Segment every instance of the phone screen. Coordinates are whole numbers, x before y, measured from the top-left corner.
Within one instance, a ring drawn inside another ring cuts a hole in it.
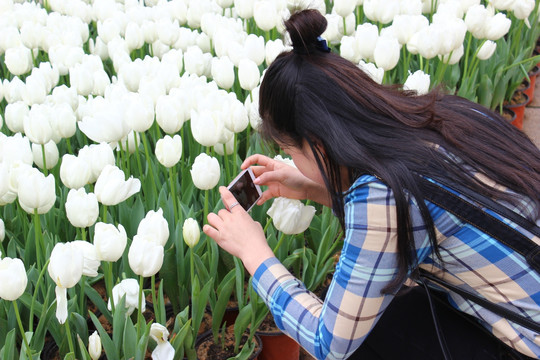
[[[260,187],[253,182],[254,176],[252,170],[249,168],[240,173],[231,183],[228,188],[234,196],[240,205],[248,212],[251,208],[257,201],[260,197],[262,193]]]

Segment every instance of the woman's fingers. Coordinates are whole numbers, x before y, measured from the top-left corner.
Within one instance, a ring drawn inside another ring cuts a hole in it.
[[[266,156],[259,154],[254,154],[245,159],[241,166],[242,169],[245,169],[252,165],[258,164],[264,166],[268,165],[269,163],[273,161],[274,160]]]
[[[213,239],[217,242],[219,239],[219,231],[211,226],[207,224],[205,224],[202,229],[205,234]]]

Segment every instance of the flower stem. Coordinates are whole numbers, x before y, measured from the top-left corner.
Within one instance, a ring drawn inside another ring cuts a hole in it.
[[[137,140],[137,134],[135,131],[133,132],[135,148],[136,156],[137,163],[140,176],[143,176],[142,164],[141,163],[140,157],[139,146]]]
[[[66,333],[68,340],[69,348],[71,353],[75,354],[72,337],[70,328],[69,323],[69,314],[67,320],[66,318],[65,327]]]
[[[157,200],[158,195],[157,190],[156,183],[154,179],[154,176],[153,169],[151,166],[149,151],[148,139],[147,138],[145,133],[141,133],[143,141],[143,146],[144,146],[147,165],[148,172],[150,176],[150,181],[151,181],[154,194],[154,198]]]
[[[37,265],[39,269],[42,269],[41,256],[41,251],[45,251],[44,246],[42,239],[41,227],[40,220],[40,216],[37,209],[34,209],[34,219],[35,223],[34,225],[35,233],[36,251],[36,255]]]
[[[151,275],[151,294],[154,310],[154,315],[157,323],[163,323],[163,322],[160,315],[160,307],[159,309],[160,304],[158,304],[156,293],[156,288],[155,275]]]
[[[107,205],[102,205],[102,222],[107,223]]]
[[[207,223],[207,219],[209,204],[209,190],[205,190],[204,199],[204,207],[203,220],[203,224],[206,223]]]
[[[43,268],[42,268],[36,283],[33,296],[32,295],[32,300],[30,308],[29,319],[29,329],[33,329],[33,323],[34,315],[33,317],[34,310],[34,306],[36,299],[38,291],[40,287],[42,281],[45,277],[44,275],[50,260],[51,259],[48,259],[45,264]]]
[[[282,232],[281,232],[279,240],[276,246],[273,250],[274,253],[280,248],[285,238],[285,234]]]
[[[105,278],[105,284],[107,293],[111,303],[111,311],[113,314],[115,310],[115,306],[114,299],[112,292],[113,286],[113,278],[112,263],[110,262],[104,262],[105,270],[106,271]]]
[[[175,190],[174,177],[174,171],[173,167],[170,167],[169,169],[168,167],[171,190],[171,193],[173,205],[175,224],[177,223],[179,219],[178,212],[177,195]]]
[[[139,278],[139,284],[138,305],[138,309],[137,324],[136,329],[137,327],[137,342],[139,341],[140,337],[141,326],[141,322],[143,318],[142,311],[142,306],[143,286],[143,279],[144,279],[142,275],[140,275]]]
[[[43,167],[44,175],[47,176],[48,176],[48,171],[46,161],[45,144],[41,144],[42,154],[43,163]]]
[[[17,303],[17,300],[12,301],[14,308],[17,321],[26,350],[29,359],[31,360],[32,358],[31,350],[27,339],[25,335],[25,333],[20,316],[20,314]]]
[[[81,290],[80,291],[80,296],[79,301],[80,299],[79,308],[80,313],[84,313],[86,311],[85,300],[85,292],[86,280],[86,276],[82,275],[84,276],[81,276],[80,285]]]

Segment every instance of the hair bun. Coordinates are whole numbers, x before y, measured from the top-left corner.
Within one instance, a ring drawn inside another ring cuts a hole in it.
[[[296,50],[307,50],[316,46],[318,39],[326,29],[327,25],[327,20],[318,10],[312,9],[308,9],[293,13],[285,23],[285,27],[289,34],[291,39],[293,48]]]

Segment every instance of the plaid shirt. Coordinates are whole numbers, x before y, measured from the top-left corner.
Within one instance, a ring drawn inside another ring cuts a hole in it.
[[[345,199],[345,216],[346,236],[343,249],[324,303],[309,291],[275,258],[268,259],[257,269],[253,281],[255,289],[268,305],[279,328],[289,335],[318,359],[343,359],[350,355],[365,339],[393,298],[391,294],[382,295],[381,290],[397,275],[397,227],[395,203],[392,191],[372,175],[364,175],[358,179]],[[418,208],[412,199],[410,208],[417,254],[420,266],[451,283],[508,308],[536,322],[540,322],[540,275],[529,268],[524,257],[483,232],[457,218],[438,206],[426,203],[434,221],[441,255],[446,270],[443,275],[442,265],[434,253]],[[449,297],[451,304],[462,311],[478,318],[483,325],[506,344],[531,357],[540,357],[540,335],[498,316],[487,310],[450,292]],[[531,218],[532,210],[530,205],[525,202],[519,209],[511,209]],[[508,221],[503,220],[539,244],[540,239]]]

